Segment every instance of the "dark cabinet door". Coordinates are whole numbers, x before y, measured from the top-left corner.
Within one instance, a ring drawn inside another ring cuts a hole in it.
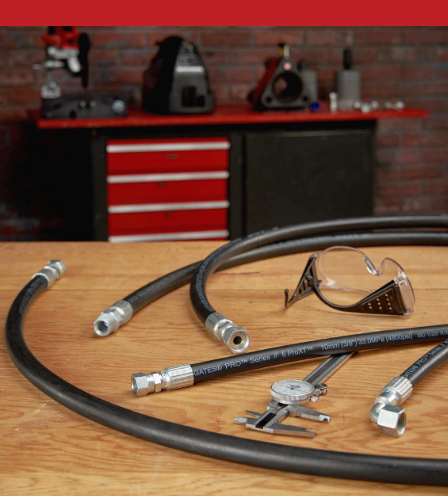
[[[374,133],[373,129],[332,131],[247,133],[245,144],[245,232],[250,233],[263,229],[307,222],[372,215],[373,209]]]

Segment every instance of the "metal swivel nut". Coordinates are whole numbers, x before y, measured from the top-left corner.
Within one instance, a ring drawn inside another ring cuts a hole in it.
[[[405,409],[398,406],[402,404],[412,393],[413,389],[411,382],[405,377],[400,376],[395,378],[386,386],[383,389],[380,396],[375,400],[375,404],[370,413],[371,421],[377,424],[380,432],[393,437],[400,437],[405,431],[407,419]]]
[[[245,352],[250,343],[250,337],[248,333],[244,328],[236,326],[234,323],[218,312],[214,312],[207,317],[205,324],[208,332],[224,343],[233,354],[239,354]]]
[[[43,276],[47,281],[47,288],[49,288],[55,281],[60,279],[65,272],[66,268],[64,264],[61,260],[52,260],[47,263],[48,264],[31,278],[33,279],[38,276]]]
[[[115,332],[123,325],[130,320],[133,314],[133,309],[130,303],[124,300],[120,300],[103,312],[101,314],[95,321],[93,325],[94,330],[97,335],[103,337]]]
[[[154,372],[149,374],[139,373],[133,374],[131,380],[131,387],[135,396],[141,397],[153,393],[157,393],[163,390],[169,390],[178,389],[194,385],[194,376],[192,368],[189,364],[184,364],[167,368],[160,372]]]

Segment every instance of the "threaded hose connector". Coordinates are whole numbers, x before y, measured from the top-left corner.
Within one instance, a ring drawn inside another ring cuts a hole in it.
[[[33,275],[32,279],[38,276],[43,276],[47,281],[47,288],[49,288],[54,282],[62,277],[66,270],[64,263],[60,260],[52,260],[47,263],[47,265],[37,273]]]
[[[101,314],[95,321],[93,325],[93,329],[98,336],[103,337],[117,331],[119,328],[130,320],[133,314],[133,309],[130,303],[124,300],[120,300],[103,312]]]
[[[250,337],[248,332],[244,328],[236,326],[233,322],[218,312],[211,313],[206,320],[205,325],[209,333],[219,340],[224,343],[233,354],[239,354],[245,352],[250,343]]]
[[[163,390],[172,390],[192,386],[194,383],[194,376],[192,368],[189,364],[185,364],[167,368],[160,372],[155,372],[147,374],[141,373],[133,374],[131,378],[131,387],[134,395],[139,397],[148,395],[148,394],[160,392]]]

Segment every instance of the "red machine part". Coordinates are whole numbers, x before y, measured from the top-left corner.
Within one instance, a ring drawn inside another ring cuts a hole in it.
[[[55,46],[60,49],[73,48],[79,49],[79,44],[78,42],[79,34],[75,26],[50,26],[47,33],[41,37],[45,44],[51,46]]]

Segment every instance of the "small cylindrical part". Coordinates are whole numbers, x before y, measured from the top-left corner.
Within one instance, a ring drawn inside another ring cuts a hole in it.
[[[65,272],[66,268],[64,264],[61,260],[52,260],[47,263],[47,265],[37,273],[33,275],[32,279],[38,276],[43,276],[47,281],[47,288],[49,288],[55,281],[60,279]]]
[[[359,71],[353,68],[353,58],[351,48],[344,49],[343,58],[343,70],[336,73],[336,89],[339,100],[339,108],[344,111],[351,110],[354,108],[354,103],[361,100],[361,75]]]
[[[147,374],[141,373],[133,374],[131,378],[131,387],[135,396],[145,396],[152,393],[156,393],[165,390],[172,390],[192,386],[194,383],[194,374],[190,364],[185,364],[167,368],[160,372],[155,372]]]
[[[115,332],[123,325],[130,320],[133,314],[133,309],[130,303],[124,300],[120,300],[103,312],[95,321],[93,325],[94,331],[98,336],[103,337]]]
[[[248,332],[244,328],[236,326],[233,322],[218,312],[214,312],[207,317],[205,324],[208,332],[222,342],[225,343],[229,350],[234,354],[242,353],[247,350],[250,343],[250,337]]]

